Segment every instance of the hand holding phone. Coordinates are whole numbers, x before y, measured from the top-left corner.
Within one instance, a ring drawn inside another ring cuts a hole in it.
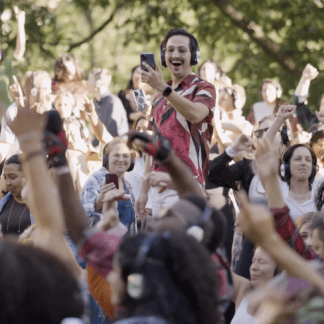
[[[146,53],[141,53],[140,58],[141,62],[141,69],[144,71],[148,72],[148,70],[142,63],[145,62],[151,66],[153,70],[155,70],[155,66],[154,55],[153,53],[148,53],[144,52]]]
[[[116,189],[119,189],[118,179],[118,175],[113,173],[109,173],[105,175],[106,182],[105,183],[107,184],[114,183],[116,187]]]

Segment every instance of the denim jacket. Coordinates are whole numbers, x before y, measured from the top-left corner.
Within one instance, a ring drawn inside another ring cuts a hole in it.
[[[81,197],[81,201],[86,211],[87,215],[90,219],[90,226],[95,225],[101,218],[102,211],[96,213],[95,208],[95,202],[98,196],[105,181],[105,175],[110,172],[103,167],[92,174],[86,182],[83,188]],[[123,179],[123,182],[126,193],[131,195],[131,201],[117,201],[117,208],[120,220],[124,225],[128,227],[134,222],[135,218],[135,209],[134,211],[135,198],[131,186],[127,180]]]

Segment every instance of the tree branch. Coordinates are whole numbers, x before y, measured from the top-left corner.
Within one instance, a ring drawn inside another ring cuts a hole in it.
[[[97,34],[103,30],[113,19],[115,15],[123,5],[116,8],[115,9],[111,14],[109,18],[99,27],[92,32],[91,34],[81,41],[80,41],[76,43],[70,44],[68,51],[69,52],[73,49],[80,46],[85,43],[91,40]]]
[[[214,2],[225,15],[230,18],[233,24],[240,28],[250,36],[252,40],[256,43],[268,54],[276,61],[286,70],[292,74],[300,73],[299,68],[295,62],[292,57],[292,52],[287,50],[282,49],[279,44],[276,43],[268,37],[265,34],[261,26],[258,25],[232,6],[229,0],[214,0]]]

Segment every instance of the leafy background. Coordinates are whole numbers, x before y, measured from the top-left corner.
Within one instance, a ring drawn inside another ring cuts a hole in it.
[[[196,36],[201,48],[202,60],[214,59],[233,81],[244,86],[247,94],[245,113],[254,102],[260,100],[260,84],[264,78],[275,78],[281,82],[284,92],[283,99],[291,102],[290,97],[296,86],[305,65],[310,63],[319,69],[320,74],[312,83],[310,91],[309,104],[312,110],[318,109],[321,96],[324,92],[322,86],[324,79],[324,41],[322,37],[324,30],[324,0],[265,0],[261,1],[241,0],[137,0],[131,1],[117,0],[0,0],[1,45],[8,56],[15,49],[16,25],[12,8],[16,5],[26,12],[26,23],[27,45],[24,64],[19,77],[27,70],[47,70],[53,77],[55,58],[69,50],[81,63],[86,78],[90,69],[94,67],[108,68],[113,75],[111,90],[114,94],[125,88],[130,77],[130,70],[139,63],[139,54],[144,51],[154,52],[158,62],[160,42],[167,31],[175,27],[183,27]],[[168,71],[164,68],[165,78],[169,78]],[[10,20],[5,19],[11,14]]]

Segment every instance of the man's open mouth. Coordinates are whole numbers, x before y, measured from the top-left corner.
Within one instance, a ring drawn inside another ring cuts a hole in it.
[[[175,66],[180,66],[183,64],[178,62],[177,62],[173,62],[171,63]]]

